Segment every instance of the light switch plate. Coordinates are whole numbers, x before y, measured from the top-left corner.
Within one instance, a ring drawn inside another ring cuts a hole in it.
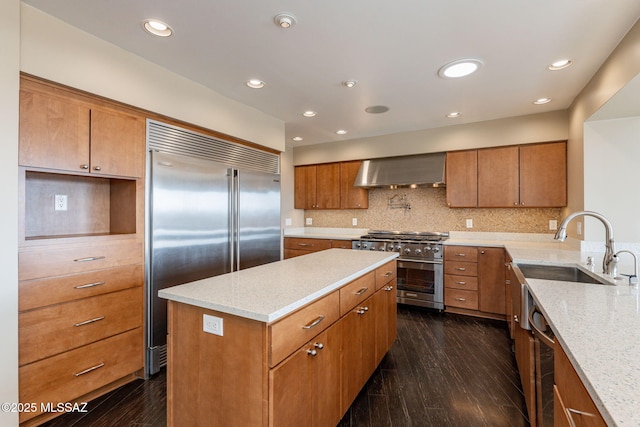
[[[357,226],[358,222],[357,218],[352,218],[352,226]]]
[[[306,218],[305,223],[307,225],[312,225],[312,218]]]
[[[473,228],[473,220],[471,219],[466,219],[466,228]]]
[[[204,332],[210,333],[216,335],[223,336],[223,319],[219,317],[203,314],[203,328]]]
[[[549,230],[557,230],[558,227],[557,220],[549,220]]]

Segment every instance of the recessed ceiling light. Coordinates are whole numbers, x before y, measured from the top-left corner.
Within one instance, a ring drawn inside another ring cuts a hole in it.
[[[286,29],[290,28],[296,24],[296,20],[294,16],[292,14],[288,13],[280,13],[274,17],[274,22],[279,26],[282,28]]]
[[[246,82],[246,85],[251,88],[258,89],[263,88],[265,85],[266,84],[262,81],[258,79],[251,79]]]
[[[446,117],[451,118],[456,118],[461,116],[461,113],[459,112],[450,112],[452,113],[448,113]]]
[[[377,114],[384,113],[388,111],[389,111],[389,107],[381,105],[375,105],[377,106],[372,106],[365,108],[365,112],[373,114]]]
[[[312,117],[316,116],[317,113],[315,111],[309,110],[307,111],[305,111],[302,115],[305,117]]]
[[[344,130],[340,129],[342,130],[338,130],[337,129],[336,134],[341,135],[347,134],[347,130]]]
[[[172,35],[173,31],[167,24],[161,21],[153,19],[148,19],[142,22],[143,28],[149,33],[156,36],[163,37],[168,37]]]
[[[553,71],[557,70],[560,70],[568,67],[572,65],[572,60],[568,59],[564,59],[555,62],[548,66],[548,69]]]
[[[551,98],[540,98],[533,102],[534,104],[539,105],[545,104],[550,102],[551,100]]]
[[[348,81],[343,81],[342,84],[348,88],[353,88],[357,83],[357,81],[355,80],[346,80]]]
[[[457,78],[467,76],[475,72],[481,68],[482,64],[481,60],[473,59],[462,59],[451,62],[445,65],[438,70],[438,75],[443,78]]]
[[[299,142],[303,140],[303,138],[298,136],[296,136],[291,139],[294,141]]]

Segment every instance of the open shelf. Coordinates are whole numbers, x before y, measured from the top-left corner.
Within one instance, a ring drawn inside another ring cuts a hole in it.
[[[71,237],[136,234],[136,180],[70,175],[26,170],[24,180],[25,191],[24,210],[25,240],[33,240]],[[67,210],[55,210],[55,195],[67,195]]]

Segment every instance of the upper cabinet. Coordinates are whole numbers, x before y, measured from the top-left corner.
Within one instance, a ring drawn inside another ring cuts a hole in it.
[[[450,207],[556,207],[567,206],[566,142],[559,142],[500,147],[447,153],[447,202]]]
[[[354,162],[333,163],[313,165],[296,166],[294,178],[295,182],[294,207],[298,209],[353,209],[368,208],[368,190],[353,186],[361,161],[353,161]]]
[[[89,104],[73,97],[58,89],[53,89],[43,84],[23,79],[20,94],[20,137],[19,164],[23,166],[52,169],[77,173],[91,173],[104,175],[139,178],[143,176],[145,152],[144,148],[145,128],[144,118],[128,114],[122,111]]]

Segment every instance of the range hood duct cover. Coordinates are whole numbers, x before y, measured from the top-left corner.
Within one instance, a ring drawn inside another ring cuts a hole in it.
[[[424,185],[430,185],[435,187],[444,185],[446,152],[438,153],[372,159],[363,161],[353,186],[366,188],[387,187],[400,187]]]

